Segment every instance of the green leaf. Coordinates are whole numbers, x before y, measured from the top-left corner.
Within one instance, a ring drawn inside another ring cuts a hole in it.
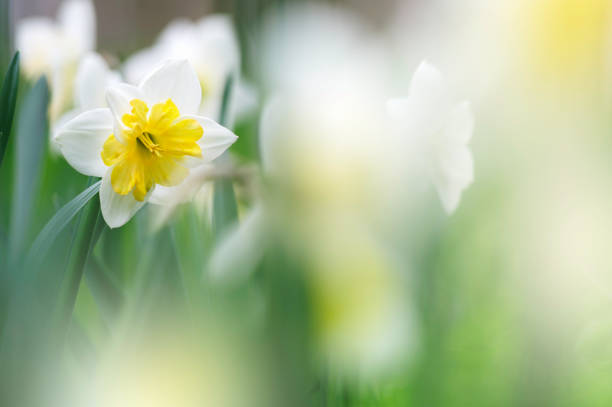
[[[18,90],[19,78],[19,70],[20,60],[19,53],[16,53],[13,58],[10,64],[6,75],[3,82],[2,88],[0,91],[0,169],[2,164],[10,135],[15,109]]]
[[[79,229],[75,243],[72,247],[69,264],[64,277],[57,310],[56,318],[61,334],[65,333],[69,326],[77,296],[88,259],[92,252],[102,232],[106,226],[101,213],[99,200],[94,200],[91,204],[83,221],[80,222]]]
[[[213,209],[213,229],[216,237],[220,238],[227,230],[238,218],[237,205],[232,182],[227,179],[215,181],[214,186]]]
[[[48,124],[47,113],[49,101],[49,91],[47,83],[44,77],[39,80],[27,94],[20,111],[16,136],[15,165],[15,175],[11,209],[10,238],[10,255],[15,259],[21,255],[27,243],[27,234],[31,225],[32,213],[41,176],[43,160],[48,138]]]
[[[212,224],[215,236],[219,239],[233,223],[237,221],[238,216],[236,199],[232,181],[227,179],[216,180],[214,184],[213,209],[213,220]],[[231,96],[231,89],[233,82],[232,76],[229,76],[226,81],[224,89],[220,115],[219,120],[220,124],[226,125]],[[227,159],[226,153],[219,160]]]
[[[116,320],[125,301],[124,294],[120,286],[111,273],[98,259],[93,256],[90,259],[88,268],[85,275],[87,284],[100,310],[102,316],[105,322],[110,325]]]
[[[28,263],[35,268],[42,263],[44,257],[60,234],[70,222],[98,192],[102,181],[99,181],[89,187],[61,208],[44,227],[35,240],[30,250],[28,258]]]
[[[230,74],[226,80],[224,87],[221,107],[219,119],[219,124],[226,126],[228,117],[229,108],[231,100],[231,92],[233,84],[233,78]]]
[[[12,32],[11,11],[11,0],[0,0],[0,77],[4,74],[6,66],[12,53]]]

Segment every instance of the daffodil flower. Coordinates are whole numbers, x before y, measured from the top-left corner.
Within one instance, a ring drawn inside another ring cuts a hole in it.
[[[212,120],[197,114],[201,98],[201,90],[197,76],[187,60],[170,60],[144,79],[138,87],[122,83],[108,88],[106,94],[108,108],[100,108],[86,111],[64,125],[58,132],[56,139],[65,158],[76,170],[86,175],[102,177],[100,192],[101,211],[106,223],[112,228],[122,226],[150,199],[158,203],[163,203],[163,197],[155,197],[155,186],[177,187],[184,181],[191,169],[210,162],[223,153],[237,138],[232,132]]]
[[[428,62],[422,62],[412,78],[408,98],[392,99],[387,102],[387,112],[391,120],[392,130],[411,151],[416,153],[413,158],[421,157],[441,200],[443,206],[447,213],[452,213],[458,206],[462,191],[473,182],[473,159],[468,144],[473,132],[474,121],[469,102],[464,102],[454,105],[446,84],[440,72]]]
[[[125,62],[123,70],[128,83],[137,83],[141,80],[151,67],[156,65],[160,60],[171,59],[186,59],[191,62],[197,74],[202,90],[202,99],[199,113],[209,117],[219,117],[225,84],[228,77],[232,76],[236,79],[232,88],[232,102],[229,113],[228,122],[232,122],[234,116],[245,113],[256,104],[254,92],[240,77],[240,55],[238,43],[232,21],[229,16],[216,14],[205,17],[196,22],[185,19],[179,19],[172,22],[165,28],[154,45],[133,55]]]
[[[72,101],[74,75],[78,64],[83,55],[95,49],[96,43],[96,23],[95,10],[90,0],[69,0],[62,3],[58,11],[57,21],[44,17],[31,17],[21,20],[16,26],[16,48],[20,50],[23,69],[25,74],[28,78],[35,79],[42,75],[46,75],[52,90],[52,97],[50,105],[50,115],[52,121],[56,120],[70,105]]]

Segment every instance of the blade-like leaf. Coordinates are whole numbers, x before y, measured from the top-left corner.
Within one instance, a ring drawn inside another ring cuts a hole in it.
[[[44,257],[54,242],[60,234],[69,223],[98,192],[101,184],[100,180],[86,189],[60,209],[44,227],[35,240],[30,250],[28,258],[28,263],[33,266],[41,264]]]
[[[237,220],[237,206],[232,181],[227,179],[224,179],[215,181],[214,186],[213,209],[213,229],[216,237],[219,238],[227,229],[227,228]],[[230,75],[225,84],[219,120],[220,124],[226,125],[231,96],[231,91],[233,80]],[[228,158],[226,154],[219,158],[220,161]]]
[[[20,110],[16,132],[15,167],[15,175],[11,209],[10,232],[10,251],[13,258],[19,258],[27,244],[27,235],[30,225],[31,214],[41,177],[41,170],[48,137],[48,126],[47,113],[49,101],[49,91],[46,79],[44,77],[39,80],[28,93]]]
[[[5,72],[6,66],[12,53],[12,32],[11,9],[11,0],[0,0],[0,78]]]
[[[233,82],[233,78],[230,74],[226,80],[224,87],[222,98],[222,101],[219,118],[219,122],[221,125],[228,126],[228,121],[229,109],[231,101],[231,97]]]
[[[124,294],[119,285],[115,280],[112,274],[99,260],[93,256],[90,257],[89,266],[85,276],[87,284],[101,312],[102,316],[106,323],[110,324],[114,322],[118,315],[125,301]]]
[[[72,247],[70,259],[64,278],[57,309],[56,320],[58,324],[57,326],[60,330],[60,334],[64,334],[69,325],[87,261],[93,250],[102,232],[106,226],[101,213],[99,200],[94,200],[89,206],[84,217],[80,222],[79,229],[75,243]]]
[[[2,88],[0,91],[0,169],[2,164],[10,135],[15,109],[18,90],[19,78],[19,53],[16,53],[13,58],[10,64],[6,75],[3,82]]]

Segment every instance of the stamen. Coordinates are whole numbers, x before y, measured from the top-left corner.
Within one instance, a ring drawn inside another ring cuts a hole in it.
[[[145,148],[150,152],[156,155],[156,156],[160,156],[160,154],[158,146],[159,145],[154,142],[154,135],[148,132],[143,132],[137,139],[137,140],[141,146]]]

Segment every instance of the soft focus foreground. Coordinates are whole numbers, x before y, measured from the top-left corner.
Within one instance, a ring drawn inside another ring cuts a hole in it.
[[[612,277],[608,244],[612,239],[610,142],[612,0],[273,1],[156,1],[0,1],[0,199],[0,406],[190,407],[195,406],[603,406],[611,404]]]

